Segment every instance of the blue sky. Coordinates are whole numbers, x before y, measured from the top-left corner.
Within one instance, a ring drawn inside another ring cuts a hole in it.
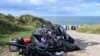
[[[51,16],[49,15],[53,16],[51,15],[56,16],[62,15],[71,16],[100,16],[100,0],[1,0],[0,5],[0,12],[6,14],[10,13],[11,14],[17,15],[26,14],[30,14],[40,16]]]

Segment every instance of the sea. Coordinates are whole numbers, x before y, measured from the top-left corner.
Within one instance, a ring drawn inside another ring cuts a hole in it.
[[[55,24],[66,25],[81,25],[86,24],[91,25],[96,24],[100,24],[100,16],[40,16],[46,20],[48,20]]]

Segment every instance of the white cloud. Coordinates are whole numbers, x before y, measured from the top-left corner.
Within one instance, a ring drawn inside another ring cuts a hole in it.
[[[28,1],[32,4],[39,5],[43,5],[49,3],[47,2],[52,3],[53,3],[57,1],[58,0],[30,0]]]
[[[29,0],[30,3],[36,5],[40,5],[44,3],[46,1],[44,0]]]
[[[56,2],[58,0],[48,0],[48,2]]]
[[[66,14],[71,12],[72,13],[80,12],[85,11],[91,11],[95,10],[100,9],[100,3],[98,2],[88,2],[85,0],[4,0],[4,4],[5,3],[7,2],[8,4],[5,4],[11,7],[7,7],[8,9],[15,10],[15,8],[19,10],[24,10],[22,9],[29,10],[33,10],[37,11],[34,13],[38,13],[37,12],[40,13],[40,11],[43,15],[44,13],[47,14],[54,13],[52,14],[56,13],[55,14],[59,13],[57,14],[61,13],[64,14],[62,13]],[[13,9],[12,6],[8,5],[10,4],[15,6]],[[2,1],[1,4],[3,3]],[[36,6],[39,5],[41,6]]]
[[[40,10],[44,8],[39,7],[37,8],[36,9],[36,10]]]
[[[52,6],[49,11],[52,12],[56,12],[61,11],[59,10],[62,9],[57,6]]]
[[[78,7],[64,7],[63,9],[70,12],[72,11],[75,12],[81,11],[82,10]]]
[[[19,3],[24,1],[22,0],[6,0],[9,2],[14,3]]]
[[[85,0],[78,0],[76,1],[82,2]]]
[[[56,6],[51,7],[54,9],[58,9],[58,7]]]
[[[80,7],[86,8],[90,8],[86,5],[88,4],[81,4]]]
[[[97,4],[95,5],[100,7],[100,3],[95,3]]]

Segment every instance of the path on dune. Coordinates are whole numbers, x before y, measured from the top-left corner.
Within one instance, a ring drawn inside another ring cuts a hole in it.
[[[66,32],[75,39],[75,44],[76,44],[83,50],[78,51],[70,52],[67,53],[67,56],[100,56],[100,35],[98,34],[89,34],[81,33],[74,31],[73,31],[70,30]]]

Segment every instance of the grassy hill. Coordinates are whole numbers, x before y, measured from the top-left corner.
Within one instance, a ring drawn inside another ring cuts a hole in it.
[[[32,31],[39,27],[40,25],[44,23],[49,24],[50,24],[52,23],[41,18],[35,17],[37,16],[27,15],[29,14],[22,15],[18,17],[11,15],[12,14],[5,15],[1,13],[0,14],[0,52],[3,48],[4,50],[4,47],[8,46],[5,44],[8,42],[10,38],[23,37],[29,37],[30,36]]]
[[[97,34],[100,34],[100,24],[96,24],[94,25],[83,25],[77,29],[78,32],[91,33],[95,34],[93,33]]]

